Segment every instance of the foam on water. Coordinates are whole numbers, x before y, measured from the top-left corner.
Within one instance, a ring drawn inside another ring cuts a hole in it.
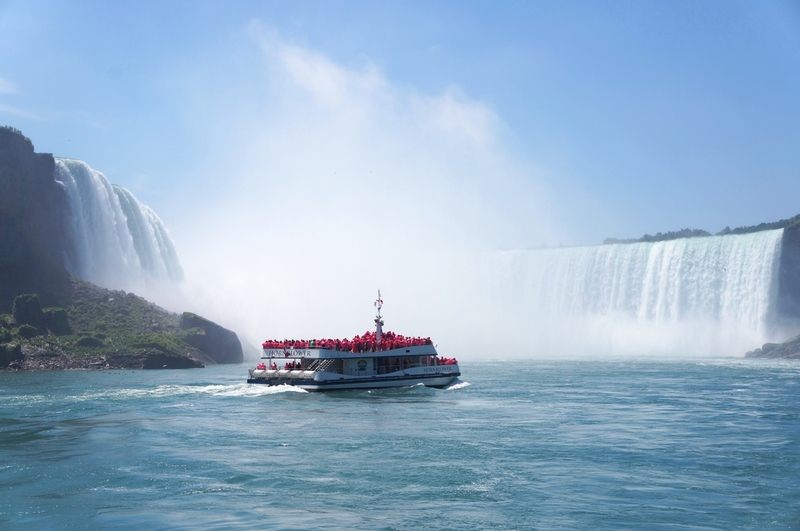
[[[469,382],[461,381],[459,378],[458,380],[444,389],[449,390],[457,390],[465,388],[469,386],[470,384]]]
[[[63,403],[77,403],[101,400],[124,401],[132,401],[199,396],[223,397],[254,397],[286,393],[309,394],[305,390],[288,385],[272,386],[242,383],[229,385],[162,385],[151,388],[134,388],[108,389],[99,391],[91,390],[78,395],[61,395],[58,400]],[[53,396],[45,394],[35,394],[10,397],[6,400],[8,406],[32,405],[43,402],[52,402]]]
[[[299,393],[304,394],[308,391],[287,385],[273,386],[240,383],[242,384],[224,385],[163,385],[150,389],[129,389],[111,390],[88,394],[77,398],[83,400],[107,399],[122,400],[135,400],[151,398],[160,398],[202,395],[217,397],[250,397],[284,393]]]

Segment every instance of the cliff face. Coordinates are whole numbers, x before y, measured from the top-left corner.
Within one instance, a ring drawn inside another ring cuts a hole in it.
[[[800,319],[800,225],[794,225],[784,229],[778,275],[779,285],[778,284],[777,310],[780,315],[787,317]]]
[[[0,312],[9,312],[15,296],[21,293],[39,293],[45,306],[62,306],[69,302],[69,275],[57,258],[64,251],[68,241],[66,232],[69,209],[66,193],[54,178],[55,163],[51,154],[35,154],[31,141],[10,128],[0,127],[0,280]]]
[[[208,355],[218,364],[243,363],[243,350],[237,334],[195,314],[187,312],[181,316],[180,328],[188,333],[185,341]]]
[[[42,247],[56,256],[66,253],[69,240],[68,234],[69,202],[65,189],[54,177],[55,163],[53,155],[44,153],[35,153],[31,141],[15,130],[0,127],[0,190],[4,191],[0,198],[0,211],[21,216],[25,221],[33,237]]]

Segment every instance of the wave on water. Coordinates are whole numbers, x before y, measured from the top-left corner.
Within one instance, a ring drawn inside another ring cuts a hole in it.
[[[720,357],[716,358],[707,358],[699,360],[694,363],[698,366],[705,366],[729,368],[741,368],[749,371],[756,370],[780,370],[787,376],[796,376],[800,371],[800,366],[795,359],[783,359],[728,357]]]
[[[236,384],[218,384],[196,385],[169,384],[146,388],[112,388],[100,390],[88,390],[84,394],[63,394],[57,402],[64,404],[97,401],[129,401],[203,396],[227,398],[232,397],[254,397],[285,394],[310,395],[309,391],[289,385],[268,386],[238,383]],[[337,397],[345,395],[383,397],[436,393],[438,391],[421,384],[406,387],[336,392]],[[6,397],[8,406],[31,406],[38,403],[53,401],[53,396],[45,394],[29,394]],[[462,389],[469,386],[469,382],[457,381],[444,389],[451,391]]]
[[[250,397],[284,393],[307,393],[307,391],[294,387],[286,385],[275,386],[255,385],[244,383],[229,385],[216,384],[208,385],[164,385],[149,389],[128,389],[103,392],[101,397],[114,398],[159,398],[186,395],[202,395],[222,397]]]
[[[69,397],[64,399],[76,402],[98,400],[138,400],[152,398],[156,399],[185,396],[243,397],[253,397],[285,393],[298,393],[307,394],[308,392],[302,389],[286,385],[275,386],[257,385],[252,385],[244,383],[229,385],[216,384],[206,385],[163,385],[152,388],[136,388],[110,389]],[[36,401],[34,397],[27,396],[26,401]],[[42,396],[42,400],[48,397]]]
[[[213,366],[201,371],[85,371],[0,373],[0,528],[157,529],[412,529],[443,530],[554,529],[797,529],[796,505],[800,465],[800,364],[792,360],[755,360],[736,358],[680,360],[641,357],[607,360],[521,360],[497,370],[480,370],[484,362],[465,362],[462,368],[471,381],[455,380],[451,392],[418,386],[369,392],[306,393],[295,388],[243,383],[241,366]],[[392,503],[396,499],[412,500],[413,506]],[[512,368],[518,376],[511,382],[507,376]]]
[[[422,382],[413,385],[402,387],[386,388],[382,388],[363,390],[351,390],[356,393],[355,396],[395,397],[421,395],[434,395],[441,390],[425,386]],[[446,390],[457,390],[469,386],[469,382],[464,382],[457,380],[454,384],[442,389]]]

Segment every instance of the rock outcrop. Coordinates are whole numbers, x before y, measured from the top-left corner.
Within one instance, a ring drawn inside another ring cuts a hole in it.
[[[765,343],[762,347],[746,353],[744,357],[749,358],[789,359],[800,359],[800,336],[796,336],[781,344],[769,343]]]
[[[43,331],[43,314],[39,299],[38,294],[24,294],[16,297],[13,304],[12,316],[17,325],[29,325],[35,328],[39,331]]]
[[[13,304],[14,315],[0,314],[0,369],[19,370],[105,369],[170,369],[199,368],[209,364],[241,362],[241,346],[235,333],[195,314],[180,315],[165,310],[131,293],[107,290],[72,277],[72,303],[66,308],[40,308],[38,296],[27,294],[17,296]]]
[[[190,312],[182,313],[180,324],[180,328],[188,333],[185,338],[187,343],[199,349],[212,358],[218,364],[243,363],[243,350],[237,335],[233,332],[211,321]]]
[[[10,366],[14,366],[14,368],[18,368],[20,362],[24,359],[23,356],[21,346],[18,344],[6,345],[0,344],[0,369],[2,369]]]

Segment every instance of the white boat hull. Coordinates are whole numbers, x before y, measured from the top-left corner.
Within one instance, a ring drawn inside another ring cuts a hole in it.
[[[428,387],[442,388],[452,384],[461,375],[457,365],[445,366],[447,371],[438,371],[427,374],[409,374],[410,371],[403,371],[386,375],[377,375],[361,377],[322,372],[315,374],[313,380],[307,377],[299,378],[292,378],[291,375],[272,377],[252,377],[247,380],[248,383],[269,385],[273,386],[282,385],[291,385],[309,391],[394,388],[399,387],[405,387],[422,384]]]

